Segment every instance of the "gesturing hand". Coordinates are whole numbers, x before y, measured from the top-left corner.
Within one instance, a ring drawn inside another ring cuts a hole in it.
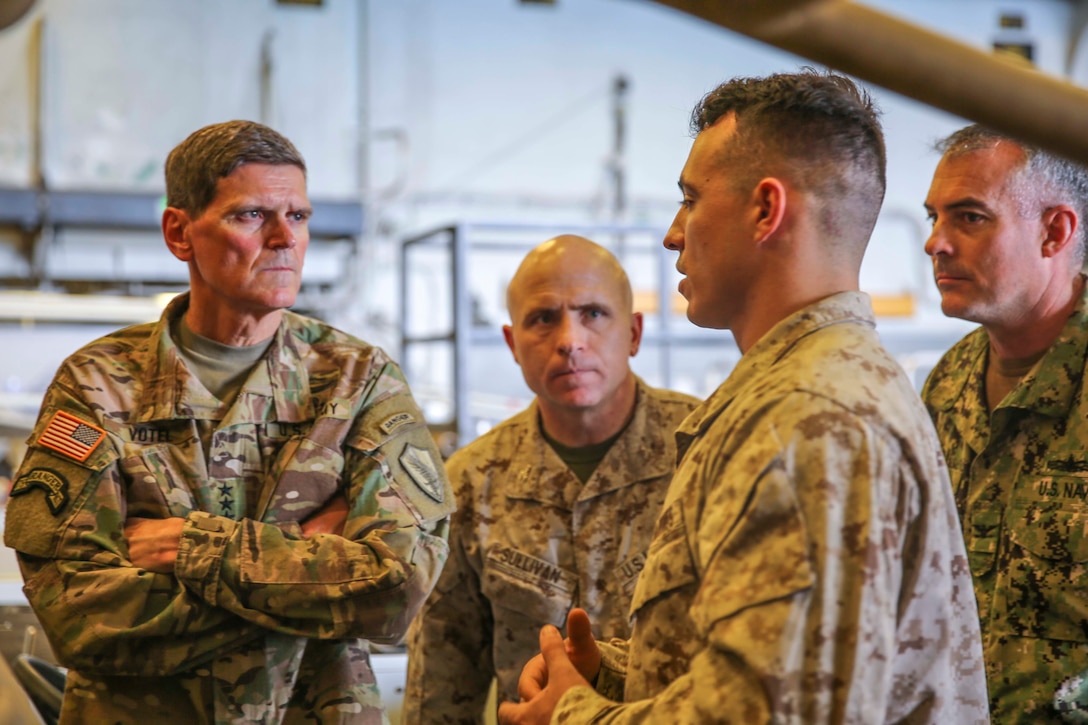
[[[518,688],[522,703],[503,703],[499,709],[499,721],[505,725],[527,725],[548,723],[558,702],[566,691],[575,686],[590,686],[590,682],[595,680],[600,666],[600,653],[592,634],[588,616],[582,609],[574,609],[568,616],[568,639],[564,641],[556,628],[550,625],[543,627],[540,634],[541,653],[527,663],[519,680]]]
[[[601,655],[591,628],[591,624],[588,614],[580,608],[575,608],[568,614],[567,627],[568,636],[565,642],[566,653],[580,674],[590,683],[595,683],[599,672],[601,661]]]

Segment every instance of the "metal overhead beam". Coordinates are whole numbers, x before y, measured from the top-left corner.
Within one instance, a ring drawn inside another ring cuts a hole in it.
[[[36,191],[28,189],[8,189],[0,188],[0,225],[11,225],[26,230],[36,227],[40,221],[39,197]]]
[[[160,193],[62,190],[54,191],[38,191],[33,189],[0,187],[0,225],[10,225],[30,229],[45,224],[68,227],[111,228],[154,231],[160,229],[163,199]],[[312,237],[332,239],[357,237],[362,234],[364,217],[362,205],[357,201],[311,200],[314,211],[309,228]]]
[[[849,74],[853,76],[1033,143],[1081,163],[1088,164],[1088,91],[1037,70],[1016,59],[985,52],[848,0],[653,0],[662,4]]]

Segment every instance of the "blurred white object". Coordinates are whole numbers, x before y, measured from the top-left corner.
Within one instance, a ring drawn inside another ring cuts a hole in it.
[[[407,653],[395,653],[383,654],[371,653],[371,667],[376,679],[389,722],[393,725],[399,725],[402,718],[401,714],[405,690],[407,667]]]

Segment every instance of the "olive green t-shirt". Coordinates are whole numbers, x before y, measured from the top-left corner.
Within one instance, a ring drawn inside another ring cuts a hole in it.
[[[272,337],[255,345],[243,346],[227,345],[199,335],[188,326],[183,315],[173,323],[172,330],[180,355],[200,382],[218,399],[228,405],[235,398],[253,367],[264,354],[273,341]]]
[[[574,447],[564,445],[551,438],[541,425],[542,434],[547,442],[559,456],[564,463],[571,469],[583,484],[588,480],[611,447],[624,431],[626,426],[613,436],[599,443],[584,446]]]

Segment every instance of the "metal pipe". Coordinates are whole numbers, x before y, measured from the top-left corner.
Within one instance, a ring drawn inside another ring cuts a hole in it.
[[[259,97],[259,115],[261,123],[272,126],[276,123],[274,118],[275,106],[274,88],[275,84],[274,46],[275,40],[275,30],[270,28],[266,30],[262,36],[259,52],[258,79]]]
[[[45,156],[46,148],[46,134],[45,125],[48,118],[46,89],[47,51],[46,19],[40,16],[35,22],[31,32],[31,50],[28,60],[30,71],[30,125],[32,130],[31,151],[31,163],[32,185],[39,190],[46,188]]]
[[[625,75],[619,74],[613,79],[612,90],[613,134],[613,147],[609,165],[613,181],[613,222],[620,225],[625,221],[626,205],[626,160],[625,156],[626,136],[626,97],[629,83]]]
[[[454,347],[453,366],[453,397],[458,448],[465,445],[476,437],[469,400],[470,376],[468,367],[470,355],[470,337],[472,329],[471,308],[471,294],[468,277],[468,265],[470,248],[468,239],[469,229],[466,225],[458,225],[453,228],[451,249],[453,265],[452,295],[453,307],[453,343]]]
[[[1028,141],[1082,163],[1088,163],[1088,91],[1037,70],[1022,62],[979,50],[848,0],[653,0],[665,5],[907,96]]]

